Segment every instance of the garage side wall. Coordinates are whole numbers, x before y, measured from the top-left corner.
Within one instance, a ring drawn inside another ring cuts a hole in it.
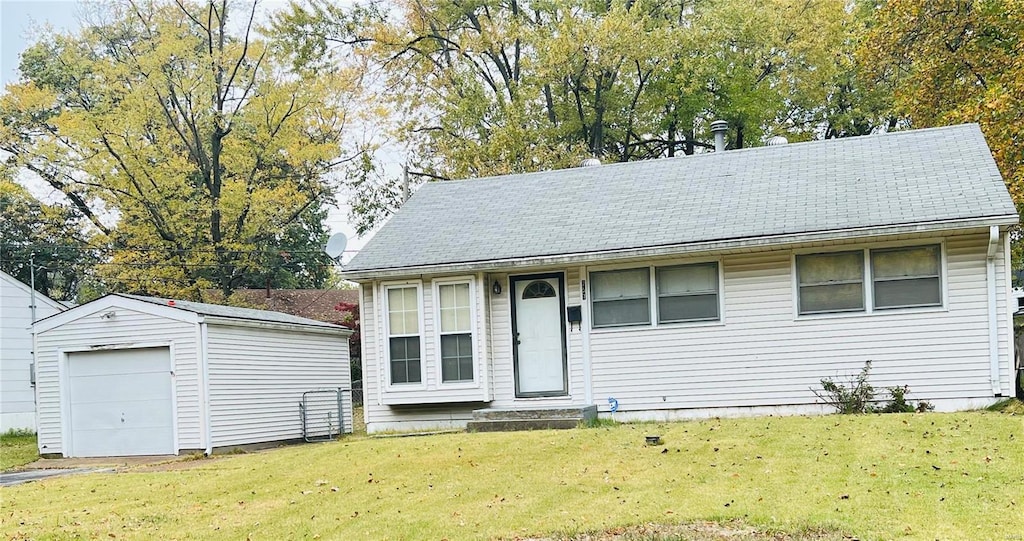
[[[303,438],[299,406],[303,392],[317,389],[336,388],[350,389],[349,354],[347,337],[341,335],[212,324],[208,326],[207,350],[210,397],[210,419],[211,441],[214,448]],[[345,432],[352,431],[351,393],[344,393],[343,414]]]
[[[117,308],[91,314],[40,333],[36,337],[37,357],[38,421],[38,435],[40,452],[44,454],[68,454],[62,439],[61,394],[60,364],[67,352],[111,349],[124,349],[170,345],[174,372],[172,377],[175,393],[178,449],[202,449],[200,414],[200,401],[196,325],[123,308]],[[115,316],[102,318],[103,313],[111,313]]]

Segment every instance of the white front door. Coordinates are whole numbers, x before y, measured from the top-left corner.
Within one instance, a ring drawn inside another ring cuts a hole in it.
[[[174,454],[172,385],[169,347],[80,352],[68,354],[68,394],[71,456],[82,457]]]
[[[512,277],[513,309],[513,342],[516,378],[516,395],[520,397],[549,396],[567,395],[565,356],[564,321],[563,315],[564,307],[561,275],[542,275]]]

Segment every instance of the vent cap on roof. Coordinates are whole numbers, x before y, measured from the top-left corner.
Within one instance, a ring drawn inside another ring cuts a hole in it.
[[[788,140],[785,136],[777,135],[770,138],[767,142],[767,146],[775,146],[788,144]]]
[[[715,152],[721,152],[726,150],[725,136],[728,130],[728,122],[724,120],[715,120],[710,125],[710,129],[714,135],[715,145]]]
[[[580,167],[589,167],[598,166],[602,165],[601,161],[595,157],[590,157],[585,159],[580,163]]]

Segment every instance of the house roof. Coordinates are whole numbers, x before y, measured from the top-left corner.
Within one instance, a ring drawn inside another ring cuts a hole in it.
[[[279,323],[317,327],[344,329],[340,326],[311,319],[268,310],[261,310],[187,301],[127,294],[113,294],[117,296],[137,300],[160,306],[182,310],[205,316],[273,323]]]
[[[828,239],[839,231],[893,229],[952,228],[952,224],[1005,225],[1017,223],[1016,211],[978,125],[972,124],[886,134],[754,148],[716,153],[451,182],[433,182],[423,185],[348,264],[343,275],[352,279],[441,268],[484,269],[491,264],[569,255],[604,254],[643,248],[676,247],[731,240],[737,247],[765,238],[781,239],[814,233]]]
[[[240,289],[233,292],[232,299],[241,299],[241,303],[257,309],[274,311],[324,322],[340,324],[345,314],[335,309],[340,303],[359,304],[359,291],[354,289]]]

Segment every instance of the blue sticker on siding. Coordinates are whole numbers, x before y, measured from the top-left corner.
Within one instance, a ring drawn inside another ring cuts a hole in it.
[[[619,404],[618,400],[610,396],[607,400],[610,406],[610,410],[613,414],[614,413],[618,410]]]

